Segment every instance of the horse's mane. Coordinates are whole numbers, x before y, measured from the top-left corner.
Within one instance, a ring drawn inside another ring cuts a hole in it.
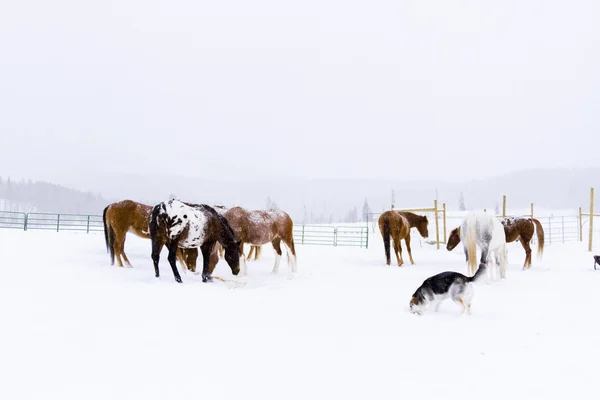
[[[160,211],[164,206],[164,202],[162,202],[153,207],[150,220],[150,225],[149,227],[151,236],[155,236],[158,230],[158,218]]]

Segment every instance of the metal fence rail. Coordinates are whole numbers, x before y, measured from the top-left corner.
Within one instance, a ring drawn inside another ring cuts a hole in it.
[[[315,225],[296,225],[294,228],[294,241],[298,244],[339,246],[360,247],[368,248],[368,226],[345,226]]]
[[[0,228],[7,228],[25,230],[40,230],[65,231],[98,232],[103,231],[102,215],[63,214],[53,213],[28,213],[0,211]],[[341,226],[319,225],[295,225],[294,230],[294,239],[297,244],[358,247],[368,248],[368,226]]]

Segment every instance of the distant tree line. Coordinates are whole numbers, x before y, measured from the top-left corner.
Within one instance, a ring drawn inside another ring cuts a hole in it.
[[[44,212],[94,214],[101,214],[104,207],[110,203],[99,194],[74,190],[58,185],[45,182],[27,180],[15,181],[8,177],[6,178],[0,177],[0,211],[31,212]]]

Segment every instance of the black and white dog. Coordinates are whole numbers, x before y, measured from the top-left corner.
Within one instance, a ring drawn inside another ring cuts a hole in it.
[[[437,312],[442,301],[448,298],[463,306],[461,314],[466,310],[469,315],[471,314],[471,303],[473,295],[473,291],[472,284],[477,280],[485,273],[486,267],[485,263],[480,263],[477,271],[472,277],[468,277],[458,272],[448,271],[437,274],[426,279],[413,295],[410,301],[410,312],[421,315],[431,302]]]

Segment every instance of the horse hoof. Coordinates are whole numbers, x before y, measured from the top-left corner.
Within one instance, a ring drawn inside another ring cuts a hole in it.
[[[211,282],[213,281],[212,276],[203,275],[202,280],[204,283]]]
[[[180,277],[176,277],[178,278],[175,278],[176,282],[181,283],[182,283],[182,279]]]

